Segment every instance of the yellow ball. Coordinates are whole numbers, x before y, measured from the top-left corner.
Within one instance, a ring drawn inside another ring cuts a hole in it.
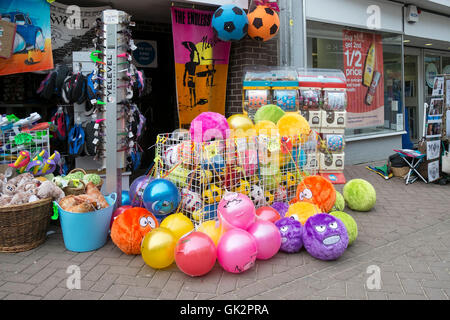
[[[175,213],[177,214],[172,214],[168,216],[161,222],[160,226],[169,229],[174,235],[177,241],[184,235],[193,230],[194,230],[194,225],[190,219],[182,213]]]
[[[168,229],[163,227],[159,227],[152,230],[145,235],[142,242],[141,247],[141,254],[143,259],[146,264],[155,269],[161,269],[170,266],[174,261],[175,249],[177,241],[175,235]]]
[[[242,114],[234,114],[227,119],[230,129],[238,130],[239,129],[243,130],[244,132],[252,128],[253,128],[253,123],[251,119],[246,115]]]
[[[305,224],[308,218],[316,214],[321,212],[319,208],[319,207],[314,204],[306,202],[297,202],[289,206],[288,212],[286,213],[285,217],[292,217],[303,225]]]
[[[276,125],[272,122],[268,120],[262,120],[255,124],[255,125],[256,134],[263,134],[269,136],[278,134],[278,129]]]
[[[196,231],[202,232],[209,236],[212,239],[216,246],[217,246],[218,243],[223,233],[223,231],[220,225],[218,223],[216,226],[216,221],[214,220],[208,220],[210,221],[203,222]]]
[[[277,125],[279,132],[281,136],[305,136],[309,135],[310,131],[310,127],[308,121],[301,115],[297,112],[286,112],[286,114],[279,119]]]

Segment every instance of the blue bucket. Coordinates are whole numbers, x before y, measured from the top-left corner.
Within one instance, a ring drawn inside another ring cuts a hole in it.
[[[74,213],[63,210],[55,201],[58,209],[63,237],[66,248],[71,251],[80,252],[92,251],[101,248],[106,242],[108,236],[111,219],[117,197],[117,193],[112,193],[104,198],[108,202],[109,207],[96,211],[85,213]]]

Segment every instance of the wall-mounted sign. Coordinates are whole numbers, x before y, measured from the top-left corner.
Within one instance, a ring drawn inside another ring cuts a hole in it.
[[[431,88],[433,88],[434,84],[434,79],[436,76],[438,72],[436,65],[433,63],[429,63],[426,68],[426,79],[427,85]]]
[[[157,42],[149,40],[133,40],[137,48],[133,52],[133,58],[134,62],[137,67],[150,68],[158,68],[157,59]]]

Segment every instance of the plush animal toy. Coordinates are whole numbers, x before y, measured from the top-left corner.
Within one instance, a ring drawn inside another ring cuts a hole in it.
[[[65,195],[65,194],[62,189],[56,186],[53,182],[49,181],[43,181],[39,187],[38,186],[37,196],[39,199],[43,199],[51,197],[52,198],[56,201],[59,202]]]
[[[300,251],[303,245],[302,236],[303,229],[300,222],[292,218],[285,217],[275,222],[275,224],[278,228],[280,232],[281,236],[281,245],[280,250],[289,253],[294,253]]]
[[[340,257],[347,248],[349,241],[348,233],[344,224],[341,220],[331,215],[322,213],[313,216],[308,219],[305,224],[302,238],[304,246],[308,253],[314,257],[321,260],[334,260]]]
[[[129,255],[136,255],[141,253],[141,243],[144,236],[153,229],[159,227],[159,223],[155,216],[152,213],[145,209],[140,207],[135,207],[126,210],[115,219],[111,228],[111,239],[120,250]]]
[[[295,200],[309,202],[315,204],[324,212],[330,212],[335,203],[336,197],[336,192],[331,182],[321,176],[316,175],[312,176],[309,176],[305,178],[298,184],[297,189],[296,196]]]

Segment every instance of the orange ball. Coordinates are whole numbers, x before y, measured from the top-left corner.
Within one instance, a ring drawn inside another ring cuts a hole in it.
[[[305,224],[308,218],[316,214],[321,213],[319,207],[314,204],[307,202],[297,202],[290,205],[288,211],[285,216],[286,217],[291,217],[298,221],[303,225]]]
[[[315,204],[324,212],[330,212],[330,211],[334,205],[336,198],[336,192],[331,182],[323,177],[321,176],[315,175],[313,176],[309,176],[305,178],[301,181],[297,187],[296,196],[296,200],[299,201],[309,202]]]
[[[259,41],[267,41],[274,37],[278,33],[280,22],[277,12],[266,6],[262,5],[258,5],[252,10],[250,10],[247,16],[249,21],[248,28],[248,35],[253,39]]]

